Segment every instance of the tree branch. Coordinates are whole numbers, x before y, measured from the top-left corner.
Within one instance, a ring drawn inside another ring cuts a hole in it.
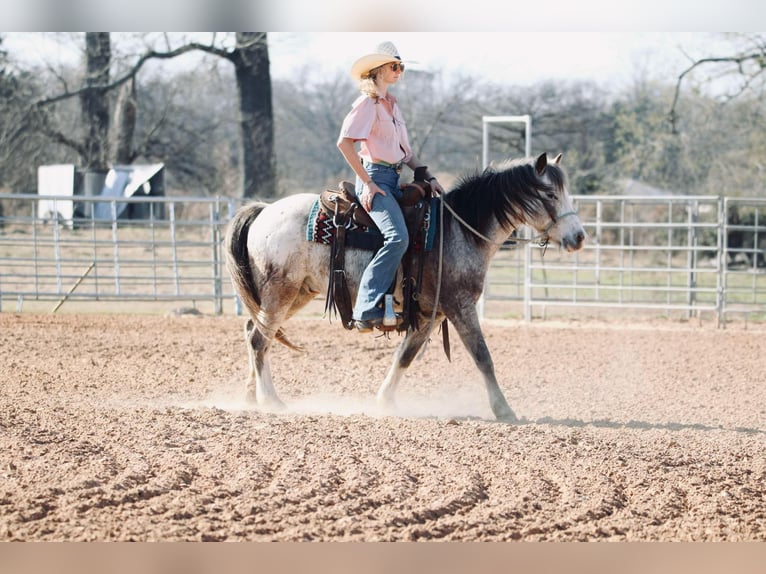
[[[175,49],[167,51],[150,50],[143,54],[127,72],[107,84],[85,86],[73,91],[67,91],[58,95],[38,100],[35,104],[38,107],[44,107],[79,95],[90,90],[109,91],[120,86],[135,77],[141,69],[151,59],[171,59],[195,50],[206,52],[227,59],[231,59],[231,52],[215,46],[192,42]]]
[[[675,135],[678,133],[677,126],[677,108],[681,90],[682,83],[687,76],[696,69],[704,65],[711,64],[736,64],[738,69],[738,73],[747,78],[747,85],[757,76],[763,73],[766,68],[766,52],[763,47],[759,47],[759,51],[735,56],[725,57],[713,57],[703,58],[695,61],[678,76],[672,103],[668,116],[671,126],[671,133]],[[750,61],[754,62],[758,65],[758,69],[754,73],[749,74],[744,70],[743,65]]]

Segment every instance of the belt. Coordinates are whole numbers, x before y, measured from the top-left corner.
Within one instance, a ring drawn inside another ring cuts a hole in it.
[[[377,160],[366,163],[374,165],[379,165],[393,169],[398,173],[400,173],[402,169],[404,162],[402,161],[394,164],[381,160]]]

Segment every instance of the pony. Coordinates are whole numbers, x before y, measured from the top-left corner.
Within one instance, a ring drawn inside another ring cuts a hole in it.
[[[378,406],[393,410],[396,389],[404,374],[437,325],[446,319],[452,324],[481,374],[493,414],[499,420],[513,422],[518,420],[503,394],[496,377],[492,359],[483,335],[476,306],[481,295],[491,259],[520,225],[531,226],[539,235],[533,239],[546,246],[550,240],[570,252],[582,249],[587,235],[573,208],[560,153],[551,163],[544,152],[537,157],[509,160],[459,178],[454,187],[435,202],[432,218],[439,222],[432,251],[426,252],[418,301],[421,319],[405,333],[394,353],[392,364],[376,395]],[[249,373],[246,385],[246,400],[264,410],[281,410],[285,408],[275,389],[268,354],[275,340],[297,351],[303,349],[288,339],[282,327],[285,321],[314,298],[327,292],[330,272],[330,246],[306,240],[307,219],[319,195],[310,193],[297,193],[269,203],[257,201],[241,206],[228,222],[224,239],[226,266],[236,293],[249,314],[244,331],[249,360]],[[362,272],[372,256],[372,251],[346,248],[347,285],[353,302]],[[395,299],[401,300],[401,285],[397,285]]]

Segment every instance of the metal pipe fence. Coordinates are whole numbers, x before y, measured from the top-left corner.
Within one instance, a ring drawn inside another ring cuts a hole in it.
[[[91,302],[130,301],[169,301],[208,302],[216,314],[222,313],[225,300],[234,298],[222,262],[221,239],[223,227],[237,207],[236,200],[225,198],[182,198],[156,197],[111,199],[82,196],[64,198],[53,196],[23,195],[0,195],[0,206],[6,215],[0,219],[0,310],[12,300],[19,310],[26,301],[87,301]],[[59,214],[58,204],[75,200],[80,208],[73,212],[88,215],[64,219]],[[124,205],[143,204],[143,218],[123,219]],[[97,209],[95,204],[107,204],[109,217],[96,218]],[[40,205],[45,205],[45,213],[41,213]]]
[[[575,253],[508,241],[496,256],[488,274],[481,310],[490,304],[503,309],[500,316],[515,313],[528,320],[557,314],[608,313],[649,313],[690,318],[710,315],[722,326],[733,315],[750,320],[766,320],[766,200],[701,196],[574,196],[575,206],[590,237],[584,249]],[[222,313],[230,302],[235,313],[240,309],[223,264],[222,242],[223,228],[241,201],[228,198],[133,197],[120,199],[80,196],[65,198],[51,196],[0,194],[0,247],[0,310],[20,309],[29,302],[56,302],[54,310],[66,302],[187,302],[208,304],[214,313]],[[57,216],[56,202],[75,201],[82,208],[68,211],[88,215],[66,219]],[[125,204],[142,203],[141,219],[121,219]],[[95,203],[106,203],[110,209],[95,209]]]
[[[528,244],[518,247],[509,242],[495,258],[486,284],[485,299],[520,303],[525,320],[547,315],[556,311],[570,315],[608,311],[646,312],[687,318],[712,315],[721,326],[735,313],[756,320],[766,319],[766,268],[763,261],[766,244],[766,200],[696,196],[574,196],[575,206],[590,238],[584,249],[572,254]]]

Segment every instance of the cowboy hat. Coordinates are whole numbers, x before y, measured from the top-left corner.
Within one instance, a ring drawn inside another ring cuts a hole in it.
[[[391,62],[401,61],[399,54],[393,43],[389,42],[384,42],[377,45],[372,52],[361,57],[355,61],[351,68],[351,74],[354,79],[358,80],[363,78],[369,71],[382,65]]]

